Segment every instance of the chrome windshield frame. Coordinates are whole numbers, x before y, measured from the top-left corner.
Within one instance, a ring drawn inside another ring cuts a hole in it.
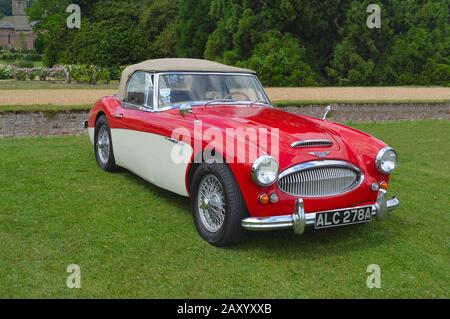
[[[155,107],[154,108],[154,112],[162,112],[175,109],[177,109],[173,106],[161,108],[159,104],[159,90],[160,76],[167,75],[177,75],[181,74],[192,75],[215,75],[238,76],[246,76],[253,77],[256,81],[256,83],[259,87],[263,95],[267,102],[267,105],[273,107],[271,102],[266,92],[259,79],[255,74],[247,73],[218,72],[188,72],[178,71],[176,72],[172,71],[170,72],[160,72],[154,74],[154,94],[153,98]],[[194,101],[190,102],[183,102],[187,104],[192,104],[192,106],[199,105],[199,106],[203,104],[203,101]],[[249,101],[245,101],[245,104],[262,104],[266,105],[266,103],[262,103]],[[236,101],[236,103],[243,104],[244,101]]]

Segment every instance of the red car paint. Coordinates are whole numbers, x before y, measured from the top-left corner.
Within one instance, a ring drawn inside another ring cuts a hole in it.
[[[95,104],[90,114],[89,127],[93,128],[99,113],[105,113],[111,128],[135,130],[171,137],[173,130],[180,127],[187,128],[193,137],[194,119],[202,120],[204,130],[210,127],[215,127],[223,131],[227,128],[256,128],[279,129],[279,156],[280,172],[290,167],[306,162],[319,160],[309,152],[330,151],[327,160],[341,160],[349,162],[359,167],[365,176],[363,183],[356,189],[348,193],[336,196],[316,198],[304,198],[305,213],[339,209],[357,206],[372,205],[376,202],[377,193],[371,190],[372,183],[378,183],[383,180],[389,182],[389,176],[381,174],[375,166],[375,158],[379,150],[386,146],[383,142],[363,132],[338,124],[306,116],[297,115],[258,105],[247,106],[237,105],[225,105],[203,106],[194,107],[192,114],[181,115],[177,109],[160,112],[143,112],[138,110],[122,108],[122,102],[113,96],[103,98]],[[242,164],[235,161],[228,164],[234,175],[244,197],[250,217],[265,217],[292,214],[296,197],[286,194],[279,190],[276,184],[269,187],[262,187],[255,184],[251,177],[251,163]],[[333,139],[334,143],[333,147],[292,148],[291,145],[294,141],[321,138]],[[279,203],[262,205],[258,200],[259,195],[264,192],[268,194],[276,193],[279,197]],[[227,150],[216,149],[225,159]],[[186,186],[189,193],[188,178],[189,167],[186,176]],[[261,151],[265,152],[263,145],[258,145]],[[202,148],[206,147],[207,143],[202,141]],[[123,118],[115,117],[120,114]]]

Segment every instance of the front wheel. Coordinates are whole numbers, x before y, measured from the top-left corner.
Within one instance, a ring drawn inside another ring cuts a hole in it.
[[[110,128],[106,117],[102,115],[97,121],[95,128],[94,143],[96,159],[98,164],[101,169],[108,172],[112,172],[117,170],[118,168],[116,165],[113,150]]]
[[[240,190],[229,167],[225,164],[212,164],[202,163],[194,175],[192,186],[192,201],[194,220],[197,229],[201,237],[209,243],[215,246],[222,247],[230,246],[239,243],[244,236],[245,232],[241,225],[242,221],[246,215],[246,207]]]

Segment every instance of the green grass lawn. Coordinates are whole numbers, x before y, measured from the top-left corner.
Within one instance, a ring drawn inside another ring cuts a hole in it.
[[[103,173],[97,168],[87,136],[42,138],[0,139],[0,298],[42,297],[71,298],[113,297],[262,298],[367,297],[371,298],[400,297],[450,298],[450,219],[450,121],[423,121],[354,125],[381,138],[399,151],[400,165],[392,180],[392,194],[397,194],[401,201],[401,208],[384,221],[323,231],[308,230],[304,236],[299,237],[288,231],[250,234],[244,244],[232,249],[218,249],[207,244],[197,235],[190,212],[188,200],[157,188],[126,171],[114,174]],[[82,272],[82,289],[70,290],[66,286],[68,264],[79,264]],[[366,285],[368,264],[381,265],[382,289],[368,289]]]

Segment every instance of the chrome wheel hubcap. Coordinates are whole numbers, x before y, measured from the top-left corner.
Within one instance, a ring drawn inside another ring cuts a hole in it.
[[[199,187],[198,204],[198,208],[201,221],[208,231],[215,233],[220,230],[224,222],[226,210],[224,190],[219,180],[214,175],[208,174],[201,181]]]
[[[106,126],[102,126],[99,131],[97,141],[97,145],[98,155],[100,160],[103,164],[107,163],[109,159],[110,149],[110,143],[108,130]]]

